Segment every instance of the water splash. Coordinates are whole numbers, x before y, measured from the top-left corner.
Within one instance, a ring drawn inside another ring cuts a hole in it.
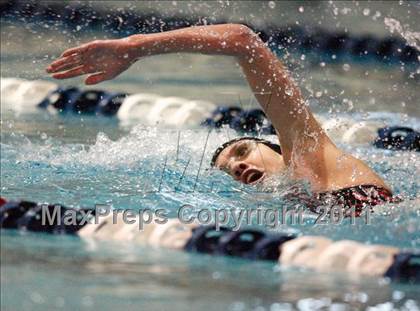
[[[415,48],[419,51],[420,51],[420,32],[414,32],[408,29],[406,28],[408,27],[403,27],[399,21],[393,18],[387,17],[385,17],[384,20],[385,25],[388,27],[391,33],[397,32],[399,34],[404,38],[409,45]]]

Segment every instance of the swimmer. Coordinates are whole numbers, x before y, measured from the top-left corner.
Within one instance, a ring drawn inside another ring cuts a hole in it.
[[[248,82],[262,109],[271,121],[277,133],[279,145],[251,137],[232,140],[226,143],[216,150],[211,165],[229,174],[236,180],[245,184],[258,184],[268,176],[280,173],[288,168],[292,178],[309,182],[312,191],[317,199],[324,200],[334,198],[334,202],[345,207],[355,207],[360,209],[367,205],[372,206],[392,200],[392,192],[389,186],[371,169],[362,161],[339,149],[326,134],[311,112],[300,91],[282,63],[260,38],[249,27],[239,24],[220,24],[222,25],[197,26],[159,33],[134,35],[121,39],[93,41],[67,50],[56,60],[47,67],[47,72],[57,79],[64,79],[87,75],[84,83],[91,85],[113,79],[126,70],[139,59],[153,55],[184,52],[217,55],[226,55],[234,57],[242,68]]]

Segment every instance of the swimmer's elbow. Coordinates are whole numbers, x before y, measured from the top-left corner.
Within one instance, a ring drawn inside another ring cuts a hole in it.
[[[241,24],[231,24],[232,27],[235,27],[236,33],[240,36],[244,37],[249,36],[253,34],[255,34],[253,30],[249,27],[247,25]]]
[[[264,47],[264,45],[262,41],[256,33],[252,29],[245,25],[241,24],[230,24],[233,36],[235,54],[240,57],[248,55],[257,48]]]
[[[241,24],[231,24],[232,27],[234,27],[234,32],[236,40],[243,42],[248,42],[255,39],[257,36],[257,35],[252,29],[245,25]]]

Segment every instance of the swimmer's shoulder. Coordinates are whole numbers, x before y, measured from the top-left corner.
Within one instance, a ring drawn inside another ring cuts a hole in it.
[[[329,166],[324,185],[321,186],[317,192],[326,192],[337,191],[343,189],[365,185],[374,186],[385,190],[392,194],[392,190],[380,176],[363,161],[350,154],[349,154],[337,149],[337,154],[329,162]]]

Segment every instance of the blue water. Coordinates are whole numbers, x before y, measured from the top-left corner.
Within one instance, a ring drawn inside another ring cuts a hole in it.
[[[2,232],[2,305],[7,309],[11,307],[32,310],[61,307],[65,309],[111,309],[118,308],[181,309],[186,303],[194,309],[203,307],[210,310],[231,309],[243,309],[287,303],[291,306],[323,304],[330,307],[335,302],[349,306],[373,305],[386,301],[399,305],[410,304],[418,287],[393,284],[374,279],[360,280],[343,275],[316,274],[294,270],[285,270],[274,264],[187,254],[183,252],[146,248],[137,245],[85,242],[75,237],[55,237],[39,234],[25,234],[14,232]],[[117,208],[149,209],[166,208],[172,218],[183,204],[189,204],[196,208],[227,209],[274,208],[283,208],[291,204],[284,197],[293,185],[280,175],[278,189],[268,193],[235,182],[221,172],[207,170],[211,151],[229,135],[235,135],[229,131],[210,133],[207,149],[204,153],[203,166],[199,166],[208,132],[204,129],[185,130],[179,131],[138,126],[127,130],[121,129],[113,120],[52,115],[48,116],[41,112],[17,117],[6,111],[7,122],[3,124],[1,149],[2,195],[8,198],[21,198],[41,202],[58,202],[71,206],[93,207],[97,204],[107,204]],[[376,209],[368,226],[362,218],[353,225],[346,221],[339,225],[314,225],[315,217],[310,212],[305,213],[305,225],[287,225],[264,229],[327,236],[336,240],[347,239],[418,249],[420,244],[418,193],[418,179],[419,159],[416,153],[378,150],[367,144],[348,146],[342,144],[343,148],[365,160],[388,181],[396,193],[405,197],[405,201],[397,205],[387,205]],[[418,124],[418,119],[412,118],[405,122],[412,125]],[[391,125],[398,116],[393,114],[388,121]]]
[[[286,269],[276,264],[191,254],[124,243],[84,241],[76,237],[1,231],[1,310],[271,310],[314,309],[355,310],[368,308],[418,310],[420,305],[418,295],[420,286],[392,283],[383,279],[367,278],[359,279],[351,275],[314,273],[297,269]],[[216,209],[289,208],[296,207],[286,197],[295,186],[284,176],[277,176],[274,183],[261,190],[241,185],[220,172],[209,169],[208,165],[213,149],[236,134],[228,129],[218,132],[200,128],[174,130],[140,125],[126,126],[115,119],[51,114],[45,111],[19,113],[2,105],[1,116],[1,196],[11,199],[22,199],[81,207],[92,207],[96,204],[106,204],[115,208],[152,209],[165,208],[172,218],[183,204],[190,204],[196,211],[202,208]],[[350,69],[340,63],[319,64],[312,58],[292,55],[285,59],[320,119],[328,120],[338,117],[349,117],[354,120],[375,120],[387,125],[406,125],[420,130],[419,90],[416,69],[349,61]],[[419,192],[420,160],[418,153],[380,150],[367,143],[344,143],[340,137],[334,137],[336,143],[345,150],[365,161],[378,172],[404,201],[375,208],[368,225],[363,218],[352,224],[347,219],[338,225],[314,225],[316,217],[308,211],[304,215],[304,223],[300,225],[287,224],[262,229],[308,235],[324,235],[336,240],[350,239],[368,243],[380,243],[410,250],[420,248],[420,201]],[[245,107],[256,106],[248,89],[232,59],[192,55],[165,55],[139,63],[118,79],[101,85],[101,89],[134,92],[150,92],[162,95],[211,100],[219,104],[238,104],[238,98]],[[31,79],[48,79],[42,69],[50,60],[65,48],[103,35],[59,33],[29,26],[7,24],[1,31],[1,74],[5,77],[21,77]],[[80,79],[74,79],[61,84],[82,87]],[[340,9],[351,4],[336,2]],[[353,15],[353,24],[360,23]]]

